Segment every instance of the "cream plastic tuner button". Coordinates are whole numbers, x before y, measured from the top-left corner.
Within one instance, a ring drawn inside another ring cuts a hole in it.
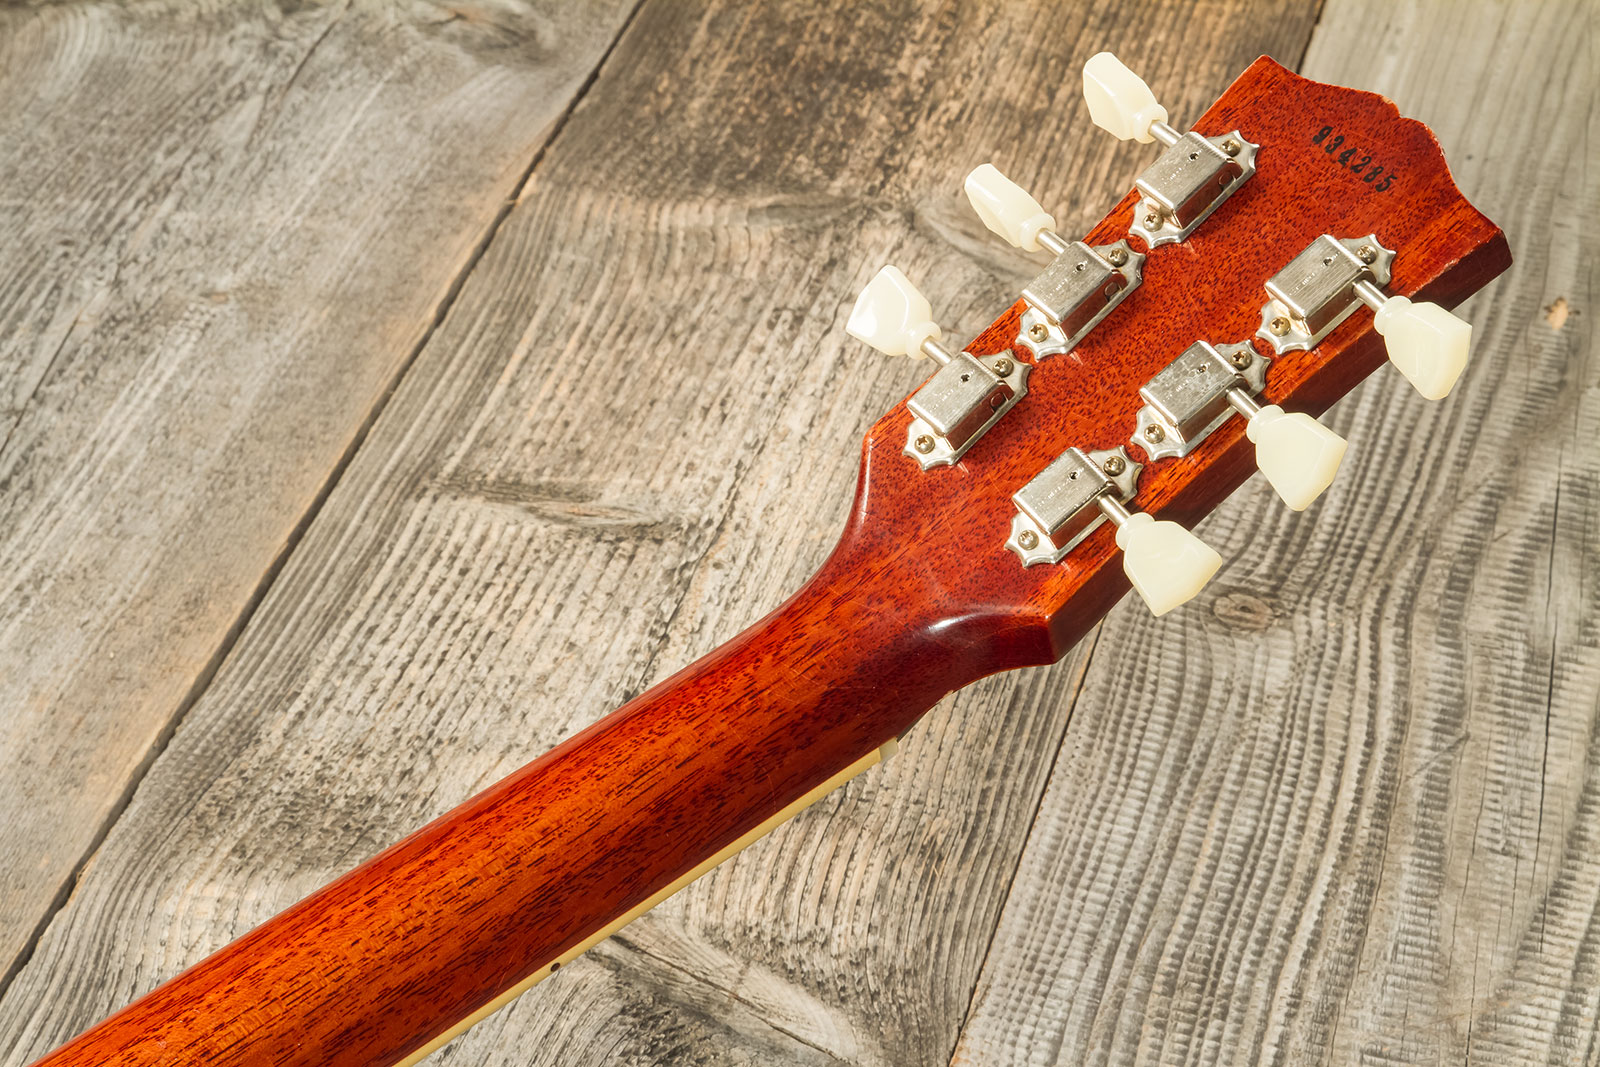
[[[940,327],[931,319],[931,304],[897,267],[885,265],[860,293],[847,322],[846,329],[851,336],[888,355],[909,355],[920,357],[931,348],[937,348],[936,342],[943,335]]]
[[[1098,126],[1122,140],[1133,139],[1145,144],[1156,139],[1151,127],[1157,124],[1167,124],[1168,112],[1157,101],[1147,84],[1109,52],[1101,52],[1090,58],[1083,67],[1083,92],[1092,119]]]
[[[1305,413],[1286,413],[1277,405],[1267,405],[1258,409],[1246,424],[1246,436],[1255,444],[1258,468],[1287,506],[1296,511],[1303,511],[1332,483],[1347,448],[1346,440]]]
[[[1162,616],[1196,596],[1221,566],[1221,556],[1176,522],[1157,520],[1144,512],[1133,512],[1118,524],[1116,543],[1123,553],[1124,570],[1132,584],[1154,615]]]
[[[1056,223],[1052,215],[1046,212],[1034,198],[990,163],[985,163],[974,169],[965,179],[964,189],[975,211],[988,228],[1012,245],[1027,251],[1040,251],[1039,237],[1042,232],[1054,231]]]
[[[1414,302],[1396,295],[1385,300],[1374,312],[1374,327],[1384,337],[1389,360],[1427,399],[1440,399],[1448,395],[1465,368],[1471,336],[1471,325],[1432,302]]]

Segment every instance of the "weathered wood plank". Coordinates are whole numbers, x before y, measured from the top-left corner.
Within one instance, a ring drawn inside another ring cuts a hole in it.
[[[1258,485],[1212,517],[1207,535],[1229,561],[1213,593],[1178,617],[1156,623],[1128,604],[1107,620],[953,1063],[1182,1064],[1403,1062],[1594,1063],[1600,1057],[1596,811],[1600,801],[1600,624],[1593,577],[1600,569],[1600,365],[1594,356],[1595,263],[1600,257],[1600,168],[1593,8],[1583,5],[1329,2],[1306,58],[1308,76],[1382,90],[1436,130],[1463,190],[1510,235],[1518,263],[1469,308],[1476,327],[1475,364],[1447,402],[1429,405],[1388,372],[1376,376],[1332,415],[1353,443],[1339,482],[1313,511],[1294,517]]]
[[[1188,72],[1173,106],[1194,114],[1262,50],[1294,63],[1310,33],[1310,13],[1252,5],[1057,8],[993,4],[882,11],[646,3],[231,653],[0,1006],[0,1062],[16,1065],[247,928],[753,621],[820,562],[847,507],[860,434],[927,370],[870,356],[838,331],[857,287],[887,258],[923,282],[954,334],[972,333],[1008,302],[1033,265],[996,247],[961,201],[960,177],[979,160],[997,158],[1080,231],[1119,194],[1134,155],[1091,129],[1077,99],[1077,69],[1094,47],[1115,46],[1158,76]],[[1072,664],[989,681],[942,705],[893,762],[692,888],[444,1053],[474,1063],[936,1062],[948,1056],[1077,686]]]
[[[565,108],[622,23],[628,4],[619,0],[576,12],[559,3],[500,9],[416,5],[227,5],[211,12],[192,4],[71,4],[0,12],[0,311],[0,767],[0,988],[151,760],[256,601],[258,591],[413,352]]]

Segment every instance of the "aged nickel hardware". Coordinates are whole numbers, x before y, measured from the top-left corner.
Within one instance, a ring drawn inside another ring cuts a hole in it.
[[[1141,283],[1144,254],[1133,251],[1124,239],[1113,244],[1093,247],[1079,241],[1070,242],[1047,269],[1021,292],[1027,306],[1020,319],[1019,343],[1029,348],[1037,359],[1068,352]]]
[[[1029,365],[1015,359],[1010,351],[981,359],[963,351],[954,355],[930,338],[923,346],[942,366],[907,402],[913,416],[904,453],[917,460],[924,469],[954,463],[1025,394]]]
[[[1152,460],[1184,456],[1235,410],[1249,418],[1259,409],[1252,398],[1263,390],[1269,361],[1248,342],[1214,346],[1204,341],[1196,341],[1139,390],[1146,404],[1138,411],[1135,443]]]
[[[1248,342],[1213,346],[1201,340],[1190,346],[1140,390],[1147,404],[1139,411],[1135,441],[1152,460],[1185,455],[1235,411],[1245,419],[1245,436],[1254,444],[1257,466],[1283,502],[1295,511],[1304,510],[1329,487],[1338,470],[1348,442],[1304,413],[1288,413],[1276,405],[1260,405],[1255,398],[1264,388],[1268,361]]]
[[[1278,355],[1293,351],[1311,349],[1366,301],[1376,310],[1388,297],[1377,287],[1389,284],[1394,252],[1382,246],[1374,235],[1358,238],[1341,239],[1325,234],[1317,239],[1265,284],[1269,300],[1263,305],[1257,337],[1267,342]]]
[[[1135,494],[1140,465],[1131,462],[1122,447],[1089,453],[1071,447],[1012,497],[1017,508],[1007,546],[1028,566],[1045,562],[1056,563],[1106,519],[1116,526],[1115,544],[1122,552],[1124,573],[1155,615],[1162,615],[1193,598],[1220,568],[1221,556],[1176,522],[1155,519],[1148,513],[1129,510],[1124,504]]]
[[[1108,516],[1121,523],[1129,514],[1121,504],[1134,496],[1141,465],[1131,461],[1121,446],[1114,449],[1086,453],[1076,447],[1067,450],[1012,496],[1017,509],[1006,545],[1027,565],[1058,562]]]

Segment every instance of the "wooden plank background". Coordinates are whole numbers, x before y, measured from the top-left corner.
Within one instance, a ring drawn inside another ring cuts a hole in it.
[[[641,2],[636,4],[64,5],[0,12],[0,435],[0,1064],[19,1066],[612,708],[763,614],[817,565],[843,520],[862,432],[923,373],[855,346],[839,330],[855,291],[884,260],[908,270],[957,336],[985,325],[1033,269],[982,230],[958,193],[966,169],[993,158],[1078,232],[1099,217],[1149,154],[1095,131],[1078,101],[1078,65],[1105,46],[1145,74],[1181,123],[1262,51],[1316,78],[1382,90],[1437,131],[1466,195],[1509,232],[1518,266],[1467,308],[1477,327],[1475,365],[1451,399],[1432,406],[1380,373],[1330,416],[1353,448],[1328,499],[1296,518],[1253,482],[1206,525],[1229,564],[1202,601],[1160,623],[1126,603],[1062,665],[989,679],[936,707],[896,757],[670,901],[435,1057],[456,1063],[1098,1063],[1383,1062],[1600,1063],[1600,655],[1593,576],[1600,573],[1600,371],[1592,354],[1599,181],[1595,8],[1585,3],[1383,2],[878,6]]]
[[[0,385],[0,700],[7,726],[0,738],[0,981],[9,979],[222,660],[399,377],[428,337],[515,189],[626,16],[621,4],[568,13],[559,2],[507,13],[499,24],[481,25],[432,8],[230,5],[209,11],[182,0],[169,4],[74,4],[0,11]]]

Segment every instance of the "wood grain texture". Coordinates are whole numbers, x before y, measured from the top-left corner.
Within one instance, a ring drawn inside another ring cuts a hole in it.
[[[505,773],[761,614],[816,564],[844,514],[859,434],[923,372],[863,355],[834,332],[855,290],[882,258],[900,261],[939,299],[943,321],[966,336],[1008,300],[1032,264],[997,252],[959,200],[958,178],[975,159],[997,157],[1081,230],[1123,189],[1134,160],[1090,132],[1076,100],[1076,68],[1089,50],[1036,48],[1086,34],[1140,61],[1205,42],[1173,109],[1195,114],[1259,51],[1294,59],[1310,27],[1297,10],[1145,8],[1108,36],[1106,12],[975,6],[920,15],[647,5],[493,243],[440,332],[419,358],[318,519],[1,1006],[6,1062],[23,1062]],[[605,956],[577,965],[460,1043],[473,1062],[570,1062],[749,1061],[781,1048],[801,1062],[828,1056],[869,1063],[934,1062],[947,1057],[1067,710],[1071,669],[991,682],[945,705],[884,778],[896,791],[871,809],[873,782],[829,805],[835,820],[806,819],[640,923]],[[619,377],[594,357],[619,350],[633,355]],[[993,65],[1022,58],[1016,81],[992,78]],[[1056,87],[1056,105],[1039,109],[1040,86]]]
[[[417,346],[547,136],[624,18],[623,3],[600,4],[579,15],[560,3],[494,10],[469,4],[242,5],[80,3],[0,11],[0,161],[0,551],[0,763],[0,987],[212,670],[279,560]]]
[[[1157,624],[1126,604],[1106,622],[953,1062],[1067,1064],[1379,1062],[1597,1063],[1595,810],[1600,764],[1600,662],[1593,575],[1600,572],[1600,450],[1592,445],[1600,411],[1600,373],[1593,350],[1597,186],[1594,11],[1582,5],[1329,3],[1304,66],[1309,76],[1380,89],[1435,129],[1467,194],[1511,235],[1518,266],[1472,305],[1476,361],[1452,397],[1435,406],[1379,374],[1331,417],[1353,443],[1338,483],[1304,516],[1287,514],[1264,487],[1237,497],[1204,527],[1228,561],[1206,606],[1176,626]]]

